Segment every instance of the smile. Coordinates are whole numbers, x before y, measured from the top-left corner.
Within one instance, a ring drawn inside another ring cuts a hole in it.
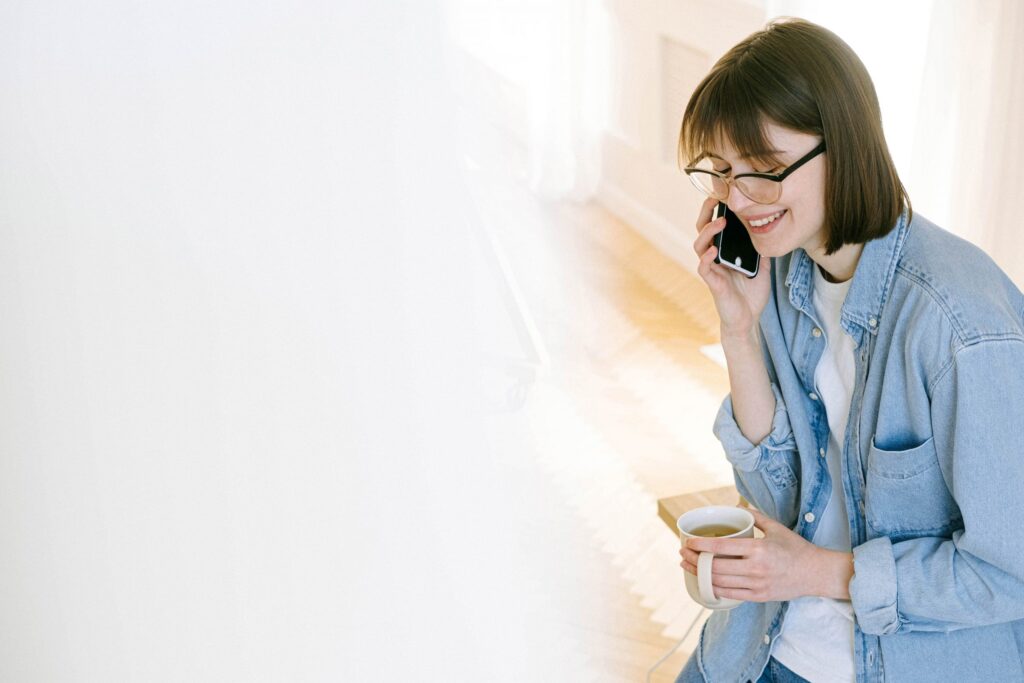
[[[748,221],[748,226],[751,232],[755,234],[762,234],[767,232],[772,229],[775,225],[788,210],[783,210],[760,219]]]

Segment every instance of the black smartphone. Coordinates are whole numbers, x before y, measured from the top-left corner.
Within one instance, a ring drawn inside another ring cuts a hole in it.
[[[754,278],[757,274],[760,262],[760,257],[753,244],[746,228],[741,221],[728,207],[724,202],[719,202],[714,209],[712,220],[716,219],[724,215],[726,219],[726,224],[724,229],[715,235],[714,242],[718,252],[714,262],[742,273],[749,278]]]

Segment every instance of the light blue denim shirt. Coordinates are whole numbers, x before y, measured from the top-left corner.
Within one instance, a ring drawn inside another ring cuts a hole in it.
[[[855,342],[856,378],[842,456],[843,479],[856,573],[849,586],[856,620],[854,657],[858,681],[1024,681],[1024,355],[1024,297],[986,254],[917,215],[909,224],[904,215],[888,236],[866,243],[841,314],[841,324]],[[777,403],[770,434],[758,445],[746,440],[737,425],[727,396],[713,427],[734,469],[739,491],[756,506],[810,540],[834,486],[825,461],[829,432],[824,406],[814,392],[814,371],[826,344],[812,304],[813,263],[803,250],[771,260],[772,296],[760,320],[762,344]],[[782,630],[786,604],[748,602],[730,611],[715,612],[703,630],[697,656],[701,672],[711,683],[756,680],[769,659],[771,642]]]

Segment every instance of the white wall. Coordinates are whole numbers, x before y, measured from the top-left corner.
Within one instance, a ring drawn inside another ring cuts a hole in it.
[[[610,125],[602,141],[602,181],[597,199],[635,228],[662,251],[695,272],[697,263],[691,245],[695,235],[694,226],[703,197],[692,187],[677,165],[676,146],[682,115],[691,92],[723,53],[742,39],[765,24],[763,3],[744,0],[644,0],[640,2],[609,0],[611,64]]]

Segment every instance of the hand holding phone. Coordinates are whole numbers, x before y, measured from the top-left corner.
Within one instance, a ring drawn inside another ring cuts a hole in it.
[[[760,262],[760,256],[753,245],[748,231],[739,218],[728,207],[724,202],[719,202],[714,209],[712,220],[716,219],[724,215],[726,219],[726,225],[714,238],[714,244],[717,250],[715,262],[744,274],[749,278],[754,278],[757,274]]]
[[[699,261],[697,273],[707,285],[713,297],[720,321],[722,339],[748,339],[753,327],[757,325],[771,294],[770,259],[761,273],[759,254],[751,247],[749,260],[741,256],[740,267],[736,265],[734,242],[729,234],[719,240],[729,223],[719,218],[731,216],[732,212],[724,216],[720,215],[721,208],[716,200],[708,200],[703,205],[695,227],[698,233],[693,247]],[[746,227],[733,215],[734,222],[731,226],[741,238],[747,235]],[[722,256],[721,268],[714,265],[720,252]],[[737,277],[732,271],[743,272],[743,277]],[[711,252],[711,247],[719,244],[723,246]],[[732,260],[724,261],[732,255]]]

